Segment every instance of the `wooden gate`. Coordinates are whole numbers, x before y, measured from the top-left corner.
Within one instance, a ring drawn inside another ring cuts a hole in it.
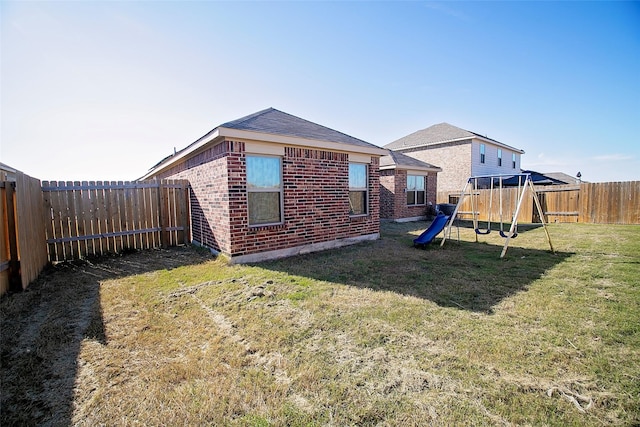
[[[2,175],[3,179],[0,183],[0,295],[9,290],[18,290],[26,288],[30,282],[36,278],[42,269],[47,263],[47,256],[43,220],[44,214],[42,193],[39,180],[31,177],[19,171],[11,170],[11,178],[4,172],[9,169],[5,165]]]

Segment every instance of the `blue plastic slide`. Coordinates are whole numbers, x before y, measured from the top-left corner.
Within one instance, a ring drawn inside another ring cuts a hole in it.
[[[432,242],[436,235],[438,235],[445,227],[447,222],[451,217],[440,212],[436,217],[429,227],[417,238],[413,240],[414,246],[421,245],[426,245]]]

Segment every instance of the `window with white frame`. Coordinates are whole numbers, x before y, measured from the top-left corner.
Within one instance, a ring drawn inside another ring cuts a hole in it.
[[[248,206],[248,222],[250,226],[277,224],[283,222],[282,213],[283,197],[282,174],[282,163],[280,157],[272,156],[247,155],[246,159]]]
[[[485,144],[480,144],[480,163],[484,164],[485,162],[485,151],[486,149]]]
[[[501,167],[502,165],[502,149],[498,149],[497,152],[497,156],[498,166]]]
[[[425,205],[426,201],[426,176],[407,175],[407,183],[406,187],[407,205],[410,206]]]
[[[516,154],[514,153],[512,153],[512,168],[515,169],[516,167]]]
[[[349,163],[349,191],[350,211],[350,215],[366,215],[367,213],[368,188],[367,169],[367,165],[358,163]]]

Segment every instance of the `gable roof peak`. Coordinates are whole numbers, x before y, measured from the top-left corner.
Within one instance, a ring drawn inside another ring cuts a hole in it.
[[[400,150],[420,147],[458,141],[470,140],[476,138],[523,153],[523,151],[505,144],[481,134],[463,129],[445,122],[442,122],[412,133],[388,144],[383,147],[393,150]]]
[[[323,141],[327,141],[364,147],[378,147],[370,143],[335,130],[270,107],[249,115],[220,125],[219,128],[225,128],[269,134],[278,135],[283,135],[300,138]]]
[[[267,108],[259,111],[237,119],[231,121],[223,124],[218,127],[233,127],[242,123],[250,120],[256,117],[263,115],[272,111],[278,111],[271,107]]]
[[[268,108],[220,125],[179,151],[167,156],[154,166],[143,178],[150,177],[189,155],[207,144],[225,137],[233,137],[300,146],[319,147],[326,149],[382,156],[387,153],[383,148],[346,134],[281,111],[269,106]]]

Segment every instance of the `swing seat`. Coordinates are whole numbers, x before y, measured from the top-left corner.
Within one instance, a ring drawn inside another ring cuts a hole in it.
[[[499,232],[502,237],[504,238],[508,238],[509,236],[509,235],[501,230]],[[512,239],[516,238],[519,235],[517,234],[519,233],[515,232],[509,237]]]
[[[481,235],[486,235],[490,233],[491,231],[491,229],[482,230],[478,228],[475,228],[475,233]]]

